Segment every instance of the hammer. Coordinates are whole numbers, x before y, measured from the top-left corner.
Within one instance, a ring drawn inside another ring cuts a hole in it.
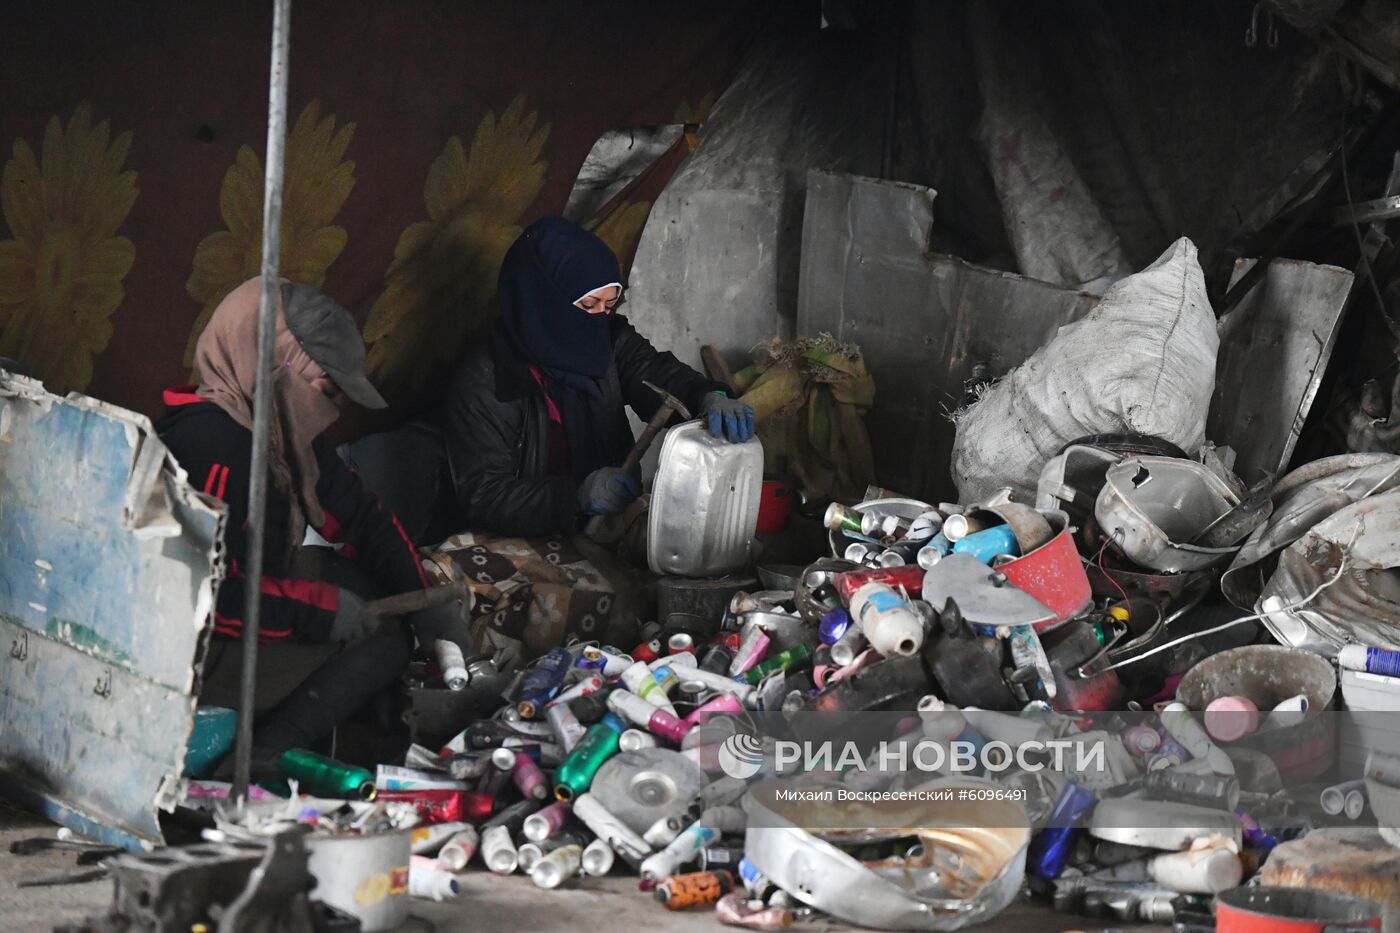
[[[662,404],[647,424],[620,467],[625,472],[635,469],[661,429],[665,427],[673,413],[679,412],[685,420],[690,420],[692,416],[688,409],[678,398],[651,382],[645,380],[643,384],[654,392],[661,398]],[[602,530],[607,515],[591,517],[585,528],[585,534],[592,539]]]

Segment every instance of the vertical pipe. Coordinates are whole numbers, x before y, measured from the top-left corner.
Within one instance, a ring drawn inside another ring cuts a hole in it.
[[[265,537],[265,512],[269,434],[272,406],[271,380],[275,378],[273,352],[278,301],[288,77],[290,0],[274,0],[263,215],[262,282],[258,321],[258,363],[254,393],[253,434],[248,514],[248,551],[246,556],[245,609],[242,642],[243,657],[235,766],[234,797],[241,802],[246,798],[251,766],[252,727],[255,711],[255,683],[260,622],[259,611]]]

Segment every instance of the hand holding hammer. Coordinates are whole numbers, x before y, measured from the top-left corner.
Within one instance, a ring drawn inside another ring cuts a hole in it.
[[[684,420],[690,420],[692,416],[688,408],[676,397],[650,382],[643,382],[645,386],[656,393],[661,399],[661,405],[647,424],[622,463],[621,468],[624,472],[630,472],[636,468],[658,434],[666,425],[674,413],[680,413]],[[590,519],[585,528],[585,535],[596,540],[605,525],[607,516],[598,515]]]

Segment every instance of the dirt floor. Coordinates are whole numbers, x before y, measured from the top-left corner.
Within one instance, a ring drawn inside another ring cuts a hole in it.
[[[712,931],[721,929],[710,913],[666,912],[649,896],[638,892],[635,879],[621,876],[577,882],[566,888],[544,893],[523,876],[499,877],[477,870],[462,876],[461,891],[455,901],[439,903],[414,900],[409,923],[400,928],[408,933],[522,930],[565,933],[662,929],[669,931]],[[107,880],[47,887],[18,887],[18,883],[66,874],[75,870],[73,853],[51,852],[27,856],[9,855],[10,843],[36,836],[52,836],[56,828],[45,819],[15,810],[0,801],[0,932],[33,933],[102,913],[111,901],[112,883]],[[1043,904],[1023,900],[994,919],[971,930],[1052,933],[1105,930],[1109,923],[1056,913]],[[813,922],[799,924],[799,930],[815,932],[850,929],[842,924]],[[1112,925],[1112,929],[1124,933],[1161,933],[1166,927]]]

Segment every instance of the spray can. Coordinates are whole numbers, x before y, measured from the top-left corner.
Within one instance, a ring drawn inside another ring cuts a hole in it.
[[[490,766],[482,777],[478,785],[478,790],[482,793],[495,797],[499,797],[510,783],[513,770],[515,766],[515,752],[508,748],[503,747],[492,750],[490,757]]]
[[[448,757],[445,761],[448,773],[454,780],[465,782],[469,780],[478,779],[485,774],[490,765],[489,755],[481,752],[466,752]]]
[[[851,625],[850,614],[844,608],[836,608],[828,611],[822,616],[818,628],[819,639],[821,644],[832,645],[844,634]]]
[[[675,717],[676,711],[656,675],[644,661],[637,661],[623,673],[622,680],[627,689],[652,705],[664,709]]]
[[[376,789],[382,791],[427,790],[468,790],[465,782],[443,778],[442,773],[380,764],[376,767],[375,780]]]
[[[1161,710],[1160,718],[1163,725],[1168,731],[1193,757],[1206,759],[1214,772],[1234,775],[1234,765],[1226,753],[1213,743],[1202,727],[1193,717],[1184,703],[1172,701]]]
[[[444,639],[434,641],[434,650],[445,686],[452,691],[459,691],[466,688],[470,679],[461,648],[457,643]]]
[[[881,568],[859,571],[851,571],[834,575],[832,582],[842,601],[849,606],[857,591],[872,582],[882,583],[894,590],[907,592],[911,598],[918,598],[922,593],[925,574],[919,567],[906,566],[902,567]],[[851,610],[852,619],[857,618],[857,614]]]
[[[620,718],[646,729],[654,734],[675,744],[679,744],[690,727],[673,714],[653,705],[642,698],[627,691],[619,690],[609,694],[608,701],[609,709]]]
[[[1344,815],[1351,820],[1357,820],[1364,813],[1366,802],[1366,787],[1364,779],[1356,779],[1327,787],[1321,791],[1320,802],[1323,812],[1330,816]]]
[[[883,583],[872,582],[865,585],[852,596],[850,607],[851,616],[874,649],[885,657],[906,656],[916,653],[922,645],[924,636],[923,627],[918,617],[895,591]]]
[[[569,809],[567,804],[560,802],[555,802],[529,815],[523,823],[523,833],[528,841],[539,842],[562,829],[565,823]]]
[[[714,644],[707,649],[702,657],[698,666],[700,670],[712,673],[725,674],[733,660],[733,652],[723,644]]]
[[[697,707],[681,721],[691,727],[705,723],[714,715],[731,714],[738,714],[744,711],[743,705],[736,694],[731,692],[722,694]]]
[[[729,668],[730,675],[736,678],[757,664],[762,659],[770,644],[770,638],[762,628],[756,625],[745,626],[745,628],[740,645]]]
[[[645,880],[656,881],[674,874],[679,867],[696,859],[702,849],[718,840],[719,832],[715,829],[697,822],[686,828],[661,851],[646,858],[641,865],[641,877]]]
[[[430,858],[415,855],[411,857],[409,875],[409,896],[441,901],[455,896],[458,892],[457,882],[448,873],[444,871]]]
[[[1051,811],[1047,827],[1033,838],[1028,855],[1028,869],[1032,875],[1047,880],[1052,880],[1058,877],[1068,862],[1074,848],[1079,823],[1098,801],[1093,794],[1068,781]]]
[[[451,837],[438,853],[438,862],[448,871],[459,872],[465,869],[474,855],[480,843],[480,837],[474,828],[467,825]]]
[[[825,528],[832,531],[848,531],[861,534],[862,526],[862,515],[853,508],[833,501],[829,506],[824,515],[823,523]]]
[[[453,822],[421,826],[414,829],[411,835],[411,853],[418,855],[434,855],[455,834],[468,827],[466,822]]]
[[[667,878],[659,883],[654,890],[654,896],[669,910],[679,910],[714,903],[735,889],[734,875],[727,871],[702,871]]]
[[[629,728],[621,734],[619,742],[620,750],[624,752],[638,751],[644,748],[658,747],[659,743],[655,735],[639,729]]]
[[[297,781],[301,792],[320,797],[346,799],[375,800],[377,793],[374,776],[366,769],[348,765],[326,756],[302,749],[291,749],[283,754],[279,763],[279,770],[284,779]]]
[[[604,840],[614,851],[639,861],[645,858],[650,852],[650,848],[645,841],[610,812],[590,794],[584,793],[573,802],[573,814],[600,839]]]
[[[708,689],[723,693],[734,693],[741,703],[747,703],[753,693],[753,688],[742,682],[722,674],[718,674],[702,669],[692,669],[686,671],[684,676],[685,684],[689,689]]]
[[[633,659],[618,652],[595,646],[588,646],[583,649],[582,657],[595,665],[605,679],[612,679],[620,676],[623,671],[633,663]]]
[[[518,751],[514,753],[515,760],[511,775],[514,783],[524,797],[542,800],[549,798],[549,788],[547,779],[537,763],[527,754]]]
[[[555,795],[559,801],[567,803],[587,790],[601,765],[618,751],[620,735],[626,726],[613,714],[609,713],[597,724],[590,728],[584,738],[559,767],[555,775]]]
[[[1213,773],[1197,773],[1174,768],[1148,771],[1143,780],[1144,793],[1151,798],[1198,805],[1214,809],[1234,810],[1238,804],[1240,792],[1239,783],[1233,776]]]
[[[557,705],[565,705],[580,697],[596,692],[602,689],[604,685],[603,675],[593,674],[584,677],[569,687],[560,692],[546,704],[546,710],[550,707]],[[527,702],[523,701],[517,707],[518,711],[527,718],[532,718],[540,711],[532,706],[527,713]]]
[[[520,702],[527,702],[535,706],[541,706],[551,698],[557,690],[574,663],[573,655],[565,648],[552,648],[528,671],[522,681],[518,694]]]
[[[721,869],[736,872],[744,856],[744,850],[740,848],[712,846],[700,851],[699,864],[701,870],[714,870]]]
[[[573,751],[587,731],[574,713],[571,704],[550,705],[546,710],[546,720],[556,741],[566,754]]]
[[[1162,742],[1161,737],[1154,728],[1143,725],[1135,725],[1126,730],[1122,736],[1125,747],[1131,753],[1138,756],[1145,756],[1157,751]]]
[[[596,839],[583,850],[581,861],[581,867],[584,874],[593,877],[598,877],[606,875],[610,872],[615,861],[615,856],[610,846],[603,839]]]
[[[867,640],[859,625],[853,620],[841,637],[831,646],[831,658],[833,663],[839,666],[844,667],[853,663],[854,659],[865,650],[868,644]]]
[[[559,887],[563,882],[579,873],[581,867],[583,848],[577,845],[566,845],[552,851],[532,868],[530,875],[535,885],[543,889],[551,889]]]
[[[1341,648],[1337,656],[1338,664],[1344,669],[1396,677],[1400,677],[1400,651],[1390,649],[1357,645],[1346,645]]]
[[[538,864],[552,852],[565,846],[576,846],[581,850],[588,840],[583,833],[575,831],[567,831],[538,842],[527,842],[519,846],[519,870],[528,876]]]
[[[770,673],[780,670],[787,671],[810,665],[811,655],[810,649],[804,644],[799,644],[763,661],[746,671],[743,676],[745,681],[752,686],[757,686]]]
[[[990,565],[996,557],[1003,555],[1020,556],[1020,546],[1010,525],[998,525],[968,535],[952,543],[952,553],[969,554],[985,564]]]
[[[985,529],[990,526],[984,520],[963,514],[952,514],[945,518],[942,528],[942,533],[950,543],[955,543],[969,535]]]
[[[497,874],[511,874],[515,872],[519,863],[518,852],[511,838],[509,828],[505,826],[495,826],[482,833],[480,841],[483,858],[489,870]]]

